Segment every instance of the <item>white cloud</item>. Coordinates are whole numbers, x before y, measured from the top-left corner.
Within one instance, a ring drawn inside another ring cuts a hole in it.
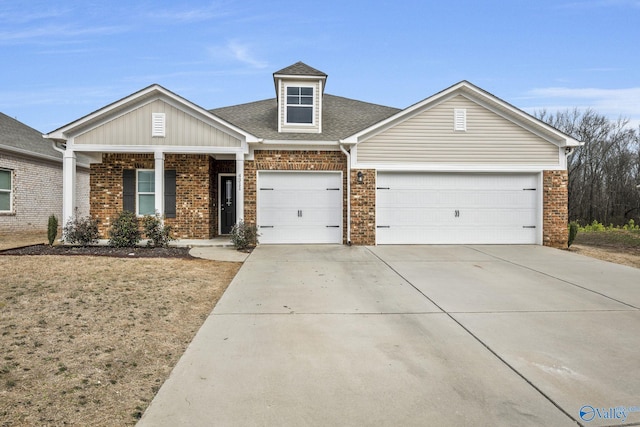
[[[163,10],[155,11],[148,13],[148,16],[153,19],[159,19],[164,21],[168,21],[179,24],[186,23],[207,21],[208,20],[223,17],[229,14],[225,9],[216,4],[212,4],[211,6],[202,8]]]
[[[124,32],[126,28],[117,26],[88,27],[80,28],[82,27],[62,26],[49,25],[45,26],[31,28],[20,31],[0,31],[0,43],[5,44],[27,43],[34,42],[51,43],[55,41],[54,39],[68,39],[83,36],[88,36],[109,35]]]
[[[263,69],[267,67],[268,63],[260,59],[253,53],[250,45],[234,40],[232,40],[223,46],[217,46],[209,49],[210,53],[217,59],[238,61],[253,68],[259,69]]]
[[[256,58],[250,50],[249,45],[242,44],[236,41],[231,41],[228,45],[228,47],[231,51],[234,57],[241,62],[248,64],[255,68],[267,68],[267,63]]]

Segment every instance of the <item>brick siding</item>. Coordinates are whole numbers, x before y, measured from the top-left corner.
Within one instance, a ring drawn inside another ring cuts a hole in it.
[[[185,239],[209,239],[215,235],[215,222],[212,194],[212,172],[215,168],[213,164],[214,160],[206,155],[167,154],[165,158],[164,170],[176,170],[176,218],[167,218],[164,223],[173,226],[173,237]],[[108,153],[103,155],[102,163],[91,165],[91,198],[90,203],[91,215],[98,220],[100,233],[103,238],[108,238],[108,231],[113,221],[123,209],[122,170],[127,169],[154,169],[154,154],[136,154]]]
[[[24,231],[47,231],[48,216],[54,214],[58,218],[60,226],[63,226],[62,211],[62,188],[63,182],[62,163],[50,162],[36,159],[1,153],[0,158],[0,168],[12,171],[13,201],[13,213],[0,213],[0,233]],[[79,169],[76,174],[76,204],[80,215],[88,215],[89,211],[88,193],[89,181],[89,172],[83,169]]]
[[[375,245],[376,239],[376,170],[370,170],[360,169],[351,171],[351,240],[353,245]],[[363,184],[357,184],[357,175],[359,171],[363,173]]]
[[[549,171],[543,171],[543,245],[559,248],[566,248],[568,240],[568,232],[567,228],[568,220],[568,172],[559,170]]]
[[[256,224],[257,210],[256,197],[257,171],[343,171],[343,243],[346,243],[346,222],[347,172],[346,156],[340,151],[323,151],[319,150],[299,151],[271,150],[256,150],[254,154],[254,160],[248,160],[244,162],[244,222]]]

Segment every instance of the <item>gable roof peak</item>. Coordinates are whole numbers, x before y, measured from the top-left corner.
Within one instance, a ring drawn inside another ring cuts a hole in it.
[[[309,66],[301,61],[296,62],[296,63],[275,72],[273,76],[280,75],[307,76],[325,77],[326,79],[327,74],[314,68]]]

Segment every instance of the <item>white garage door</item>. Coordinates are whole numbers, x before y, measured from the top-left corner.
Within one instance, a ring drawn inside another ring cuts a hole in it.
[[[459,174],[433,173],[398,173],[380,172],[377,177],[376,210],[376,240],[378,244],[533,244],[537,243],[538,209],[538,174]]]
[[[343,209],[342,174],[338,172],[265,172],[258,173],[258,225],[261,243],[342,243],[342,215]]]

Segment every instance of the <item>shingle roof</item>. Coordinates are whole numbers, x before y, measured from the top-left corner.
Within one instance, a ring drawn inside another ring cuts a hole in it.
[[[274,73],[274,75],[295,75],[318,76],[322,76],[327,77],[327,74],[314,68],[307,65],[300,61],[294,64]]]
[[[0,149],[6,149],[10,151],[26,154],[32,153],[41,157],[43,156],[60,159],[62,158],[62,154],[52,148],[51,141],[45,140],[40,132],[0,112]]]
[[[332,95],[327,94],[323,95],[323,108],[322,133],[317,134],[309,133],[300,133],[278,132],[277,119],[277,103],[276,98],[239,105],[210,110],[210,112],[259,138],[270,140],[291,140],[336,141],[351,135],[397,113],[400,109],[373,104]]]

